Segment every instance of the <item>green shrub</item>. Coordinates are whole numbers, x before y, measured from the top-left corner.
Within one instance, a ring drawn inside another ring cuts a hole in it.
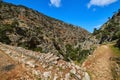
[[[74,61],[81,62],[86,59],[90,52],[90,50],[80,50],[82,49],[78,47],[76,48],[75,48],[71,45],[67,44],[66,47],[66,51],[65,60],[69,61],[69,58]]]
[[[67,44],[66,47],[66,51],[65,60],[68,60],[69,61],[68,57],[69,58],[75,61],[75,59],[76,61],[79,54],[78,51],[80,50],[78,48],[74,49],[76,48],[73,48],[73,46],[69,44]]]
[[[96,29],[98,28],[94,28],[93,35],[99,34],[99,30]]]
[[[120,32],[119,30],[116,34],[117,37],[120,38]]]
[[[0,42],[2,42],[8,44],[11,42],[9,38],[6,34],[6,32],[12,32],[13,30],[13,26],[12,26],[8,24],[4,25],[0,25]]]
[[[40,47],[36,47],[38,48],[34,48],[33,50],[39,52],[43,52],[42,48]]]
[[[116,44],[116,45],[120,50],[120,39],[119,39]]]
[[[90,50],[82,50],[79,55],[78,61],[80,62],[85,60],[89,54],[90,52]]]
[[[0,25],[0,42],[7,43],[5,44],[10,44],[11,42],[9,38],[6,33],[8,32],[11,33],[15,30],[13,29],[18,26],[18,22],[15,21],[11,24],[6,24]]]

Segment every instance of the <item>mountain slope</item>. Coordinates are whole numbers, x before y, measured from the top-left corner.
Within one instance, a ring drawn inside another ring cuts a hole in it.
[[[102,43],[107,42],[111,42],[117,40],[118,40],[117,45],[119,48],[120,46],[120,10],[117,10],[119,11],[115,13],[112,17],[113,18],[109,18],[109,19],[106,23],[102,25],[100,29],[98,30],[95,29],[93,35],[95,35],[97,39],[98,38],[101,44]]]
[[[98,48],[94,51],[94,49],[98,46],[96,45],[101,44],[107,42],[111,42],[115,41],[117,47],[120,47],[120,11],[119,11],[110,19],[98,30],[95,29],[93,35],[88,32],[80,27],[65,23],[62,21],[49,17],[38,12],[20,5],[14,5],[9,3],[1,2],[0,3],[0,43],[0,56],[0,60],[3,62],[0,62],[0,72],[0,76],[4,80],[3,75],[8,74],[6,78],[5,79],[13,79],[11,80],[18,79],[30,79],[34,80],[39,79],[47,80],[50,79],[54,80],[58,79],[69,80],[90,80],[90,77],[87,72],[86,72],[81,68],[79,66],[75,65],[73,61],[75,61],[79,62],[79,64],[83,62],[84,62],[84,66],[82,67],[87,69],[92,75],[91,76],[94,80],[98,79],[99,80],[102,78],[102,80],[107,80],[113,79],[113,75],[112,73],[110,60],[112,56],[112,52],[110,48],[107,46],[101,46]],[[118,62],[119,62],[119,58],[115,58]],[[84,61],[87,57],[88,55],[88,60]],[[21,67],[21,71],[18,71],[20,68]],[[24,73],[24,76],[20,75]],[[93,50],[94,52],[92,55]],[[36,51],[38,52],[33,52]]]
[[[56,19],[49,17],[38,12],[20,5],[18,6],[12,4],[1,2],[0,5],[0,42],[12,45],[24,47],[24,48],[36,51],[38,51],[46,53],[51,52],[61,57],[62,58],[69,52],[67,52],[71,47],[71,51],[73,51],[75,56],[77,56],[83,47],[83,51],[84,49],[89,51],[94,42],[94,37],[92,40],[89,45],[89,41],[87,40],[88,43],[85,42],[87,38],[91,36],[91,34],[85,30],[79,27],[68,24]],[[72,52],[71,55],[73,55]],[[86,43],[83,43],[84,42]],[[90,46],[87,46],[88,45]],[[75,53],[76,52],[78,53]],[[72,58],[73,60],[73,57]]]

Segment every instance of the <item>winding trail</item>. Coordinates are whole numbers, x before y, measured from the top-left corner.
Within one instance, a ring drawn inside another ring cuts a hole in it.
[[[94,52],[91,56],[89,56],[87,60],[83,63],[82,67],[83,67],[88,71],[91,76],[91,79],[94,80],[113,80],[111,69],[110,57],[112,57],[112,52],[109,46],[107,45],[101,45],[103,46],[99,46]]]

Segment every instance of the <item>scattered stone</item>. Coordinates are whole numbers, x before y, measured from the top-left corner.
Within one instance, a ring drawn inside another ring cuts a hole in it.
[[[82,80],[90,80],[90,77],[86,71],[84,74],[84,76]]]
[[[70,77],[70,73],[66,73],[68,74],[65,74],[65,80],[69,80]]]
[[[39,78],[43,80],[50,80],[48,79],[55,80],[59,79],[62,80],[74,80],[78,79],[82,80],[81,76],[85,77],[84,78],[84,80],[89,80],[89,78],[87,72],[84,76],[83,72],[84,73],[80,67],[76,65],[72,62],[66,62],[51,53],[51,56],[49,52],[49,54],[42,54],[38,52],[34,52],[29,50],[26,50],[20,47],[19,48],[2,44],[1,46],[0,44],[0,49],[2,49],[6,54],[6,51],[10,51],[7,54],[13,59],[17,62],[24,65],[21,67],[23,67],[27,70],[27,74],[30,74],[25,76],[26,77],[21,77],[22,79],[29,80],[37,80],[35,79],[30,79],[29,75],[33,76],[37,76],[37,78]],[[70,73],[74,74],[74,76],[70,76]],[[61,70],[60,71],[60,66],[63,69]],[[8,54],[10,52],[13,54]],[[25,57],[22,57],[23,55]],[[60,61],[58,60],[59,58],[60,60]],[[35,66],[37,65],[38,67]],[[22,53],[22,56],[21,55]]]
[[[46,79],[47,78],[51,76],[51,72],[50,71],[48,72],[44,72],[43,75]]]
[[[36,76],[41,75],[39,70],[33,70],[33,74],[38,75]]]
[[[70,71],[71,73],[76,74],[76,69],[73,67]]]
[[[28,65],[33,68],[35,67],[35,65],[33,61],[30,61],[26,62],[26,65]]]
[[[57,80],[58,77],[57,74],[55,74],[53,80]]]

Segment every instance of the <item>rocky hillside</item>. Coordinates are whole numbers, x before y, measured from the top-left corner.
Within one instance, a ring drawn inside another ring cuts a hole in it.
[[[98,38],[100,41],[100,43],[109,42],[115,41],[116,40],[117,42],[117,46],[120,47],[120,10],[117,10],[119,11],[115,13],[112,17],[113,18],[109,18],[109,20],[104,24],[103,25],[99,30],[95,29],[93,35],[95,35],[97,39]]]
[[[103,58],[103,53],[109,54],[113,52],[107,52],[110,51],[107,47],[98,48],[98,52],[97,52],[93,50],[98,46],[96,45],[101,44],[107,42],[111,42],[115,41],[116,42],[116,46],[120,48],[120,10],[116,13],[114,14],[112,18],[109,18],[109,19],[99,30],[95,29],[93,34],[91,34],[78,26],[75,26],[56,19],[52,18],[41,13],[21,5],[14,5],[9,3],[1,2],[0,0],[0,76],[1,80],[9,80],[7,79],[14,80],[90,80],[90,77],[86,71],[85,72],[85,67],[88,68],[90,73],[94,73],[94,75],[90,75],[92,76],[96,75],[95,80],[100,76],[95,73],[98,72],[98,74],[105,76],[102,78],[106,78],[107,77],[103,74],[107,74],[103,64],[107,64],[111,57],[105,54]],[[75,62],[81,65],[80,63],[86,63],[82,68],[79,66],[75,64]],[[108,50],[101,51],[105,48]],[[91,56],[90,61],[89,63],[89,57]],[[87,58],[88,58],[85,62],[83,61]],[[96,53],[91,54],[93,51]],[[108,67],[107,72],[110,70]],[[101,64],[102,65],[103,68],[101,68]],[[118,61],[120,60],[117,57]],[[103,59],[102,64],[101,62]],[[100,78],[98,79],[101,79],[101,75]],[[101,71],[99,70],[102,69]],[[113,78],[108,78],[111,79]]]
[[[93,37],[89,39],[92,41],[89,41],[88,37],[91,37],[91,34],[85,30],[81,28],[80,27],[65,23],[59,20],[49,17],[38,12],[20,5],[17,6],[9,3],[1,2],[0,5],[0,42],[11,45],[18,46],[28,49],[41,52],[46,53],[50,52],[55,54],[61,57],[62,58],[66,56],[72,56],[71,59],[75,59],[74,57],[78,56],[82,50],[86,50],[86,56],[89,52],[90,54],[90,49],[92,49],[93,44],[97,42],[95,38]],[[71,52],[71,54],[67,54],[67,53]]]
[[[0,43],[0,79],[3,80],[90,80],[90,77],[87,72],[86,73],[83,69],[76,65],[72,62],[67,62],[61,59],[55,55],[51,53],[45,54],[46,53],[35,52],[28,50],[23,49],[25,48],[19,47],[11,46]]]

